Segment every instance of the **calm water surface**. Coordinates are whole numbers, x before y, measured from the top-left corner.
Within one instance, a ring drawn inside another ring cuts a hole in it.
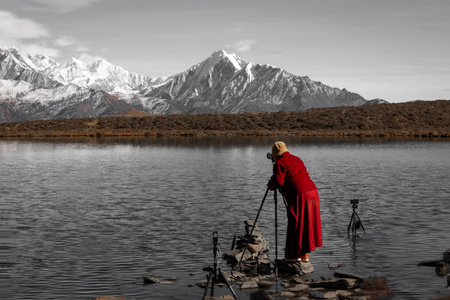
[[[0,140],[0,299],[86,299],[103,295],[124,296],[128,299],[201,299],[204,291],[195,285],[208,275],[201,268],[213,265],[212,231],[218,231],[222,252],[229,250],[234,235],[244,234],[243,221],[256,218],[273,165],[265,157],[275,139],[270,138],[154,138],[142,139]],[[342,262],[346,265],[338,270],[368,277],[386,277],[395,295],[389,299],[431,299],[450,295],[446,278],[437,277],[433,268],[416,266],[421,261],[442,258],[443,252],[450,249],[450,152],[449,141],[399,140],[302,139],[285,138],[289,150],[303,159],[320,192],[324,246],[310,255],[315,269],[312,279],[331,278],[334,271],[327,268],[329,263]],[[271,245],[270,257],[274,257],[275,239],[273,194],[269,193],[258,222],[263,234]],[[348,236],[347,227],[352,211],[350,199],[360,199],[358,211],[366,230],[354,239]],[[285,226],[283,203],[278,203],[278,242],[279,256],[283,254]],[[161,280],[177,278],[172,284],[144,285],[142,276],[151,272]],[[250,298],[235,285],[234,289],[242,300]],[[227,288],[216,289],[216,296],[229,293]],[[230,270],[224,261],[219,266],[225,271]]]

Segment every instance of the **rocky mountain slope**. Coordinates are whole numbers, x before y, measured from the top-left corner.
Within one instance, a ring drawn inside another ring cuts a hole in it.
[[[128,110],[137,110],[152,114],[179,114],[295,111],[323,107],[358,106],[381,102],[382,100],[368,101],[359,95],[346,90],[330,87],[304,76],[296,76],[274,66],[254,64],[245,61],[233,54],[229,54],[222,50],[215,52],[205,60],[185,71],[168,77],[152,78],[127,71],[104,60],[86,62],[73,58],[61,64],[49,57],[42,55],[22,55],[16,48],[0,48],[0,123],[33,120],[112,116]]]

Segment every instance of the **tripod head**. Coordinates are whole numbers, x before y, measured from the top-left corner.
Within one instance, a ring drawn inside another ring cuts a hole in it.
[[[350,200],[350,202],[352,205],[353,210],[354,210],[359,207],[358,206],[359,200],[357,199],[352,199],[354,200]]]

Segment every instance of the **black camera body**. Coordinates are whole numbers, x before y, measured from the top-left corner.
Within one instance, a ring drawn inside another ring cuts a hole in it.
[[[352,203],[352,207],[354,210],[359,207],[358,206],[359,200],[357,199],[353,199],[351,200],[350,201],[351,205]]]
[[[272,163],[275,163],[275,160],[272,154],[270,152],[266,154],[266,158],[272,161]]]

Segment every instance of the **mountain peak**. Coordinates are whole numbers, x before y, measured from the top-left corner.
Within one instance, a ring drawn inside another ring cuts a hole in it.
[[[63,63],[61,66],[61,68],[66,68],[72,66],[76,66],[82,69],[86,68],[85,67],[85,64],[80,60],[74,57],[72,57],[63,62],[65,63]]]
[[[237,70],[240,70],[247,64],[243,62],[243,60],[236,56],[237,55],[233,53],[229,54],[224,50],[218,50],[213,53],[208,59],[216,63],[224,59],[225,59],[231,62]]]

